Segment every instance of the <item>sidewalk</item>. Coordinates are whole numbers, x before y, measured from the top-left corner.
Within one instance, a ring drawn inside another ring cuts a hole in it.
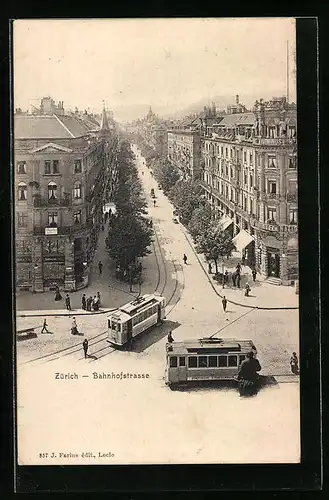
[[[257,274],[256,278],[256,282],[253,282],[252,273],[250,267],[246,266],[242,266],[241,271],[241,280],[240,289],[233,287],[233,283],[229,279],[229,284],[224,287],[213,279],[213,274],[208,274],[208,263],[205,259],[204,255],[196,252],[195,246],[192,237],[184,227],[183,231],[186,239],[196,255],[201,266],[206,274],[211,285],[219,296],[225,296],[228,301],[242,306],[263,309],[298,309],[299,305],[299,296],[295,292],[295,287],[291,286],[275,285],[268,283],[262,275]],[[241,257],[236,251],[230,258],[218,263],[218,270],[222,272],[222,266],[224,266],[224,273],[227,269],[230,274],[235,270],[239,261],[241,266]],[[249,297],[244,296],[246,282],[250,285],[251,291]],[[213,273],[215,272],[214,265],[212,265]]]

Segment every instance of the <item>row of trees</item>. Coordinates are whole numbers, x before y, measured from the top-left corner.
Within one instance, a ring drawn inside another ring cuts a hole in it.
[[[170,163],[168,159],[156,157],[149,149],[148,145],[145,143],[139,143],[143,154],[146,156],[146,162],[152,169],[154,176],[165,193],[173,204],[179,216],[180,221],[188,230],[192,236],[196,245],[197,251],[204,254],[207,260],[215,264],[216,274],[218,271],[218,263],[226,257],[230,256],[235,247],[228,231],[224,230],[218,220],[214,220],[210,204],[205,198],[202,187],[197,180],[187,179],[182,179],[178,170]]]
[[[118,182],[113,196],[113,200],[116,206],[116,215],[112,217],[106,242],[110,257],[115,260],[122,270],[130,271],[137,263],[137,259],[150,253],[149,247],[152,242],[152,231],[146,218],[146,201],[142,194],[142,188],[138,176],[133,154],[128,141],[124,140],[119,144],[119,151],[117,159],[118,163]]]

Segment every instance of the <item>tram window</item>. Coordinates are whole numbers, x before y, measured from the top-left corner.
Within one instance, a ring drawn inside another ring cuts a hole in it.
[[[233,355],[235,356],[229,356],[229,365],[230,367],[234,367],[237,366],[237,356]]]
[[[191,368],[196,368],[197,366],[197,357],[193,356],[192,356],[188,358],[188,367]]]
[[[218,361],[218,366],[221,367],[227,367],[227,356],[219,356]]]
[[[123,323],[125,324],[122,324],[122,329],[123,333],[126,333],[127,331],[127,325],[128,327],[127,323]]]
[[[217,357],[218,356],[209,356],[209,367],[216,367],[218,366]]]
[[[172,356],[171,358],[170,356],[170,367],[175,368],[177,367],[177,358],[176,356]]]
[[[207,361],[207,357],[205,356],[200,356],[198,359],[199,363],[198,364],[199,368],[206,368],[208,365]]]
[[[244,361],[246,357],[244,356],[246,355],[240,355],[239,360],[241,364],[242,362],[243,361]]]
[[[185,362],[185,357],[179,357],[179,366],[181,367],[185,367],[186,363]]]

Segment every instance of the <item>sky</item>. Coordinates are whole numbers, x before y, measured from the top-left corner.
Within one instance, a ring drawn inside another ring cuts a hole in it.
[[[114,111],[114,119],[122,120],[134,119],[143,114],[149,105],[159,115],[168,115],[202,100],[210,101],[217,96],[226,96],[234,101],[236,93],[240,95],[240,101],[250,107],[256,98],[269,98],[273,96],[286,94],[286,54],[288,41],[290,65],[289,88],[289,101],[296,101],[294,56],[295,52],[295,20],[291,18],[201,19],[170,19],[18,20],[14,21],[14,107],[28,109],[31,103],[38,105],[42,97],[49,95],[56,101],[64,101],[64,108],[89,109],[96,112],[101,111],[103,99],[108,108]]]

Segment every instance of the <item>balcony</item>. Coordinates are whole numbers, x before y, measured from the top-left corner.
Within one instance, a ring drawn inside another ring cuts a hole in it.
[[[71,205],[71,196],[69,195],[63,197],[53,198],[50,199],[46,197],[42,197],[38,195],[34,197],[34,207],[38,208],[39,207],[53,207],[53,206],[57,207],[58,206],[67,207]]]
[[[265,199],[268,200],[279,200],[280,196],[278,193],[265,193]]]
[[[267,222],[263,222],[259,221],[253,217],[251,217],[249,222],[252,228],[268,231],[271,232],[277,232],[284,233],[282,232],[297,233],[298,231],[298,227],[296,223],[284,224],[278,223],[275,221]]]
[[[253,140],[253,144],[264,146],[292,146],[296,145],[296,138],[279,137],[277,138],[254,138]]]

